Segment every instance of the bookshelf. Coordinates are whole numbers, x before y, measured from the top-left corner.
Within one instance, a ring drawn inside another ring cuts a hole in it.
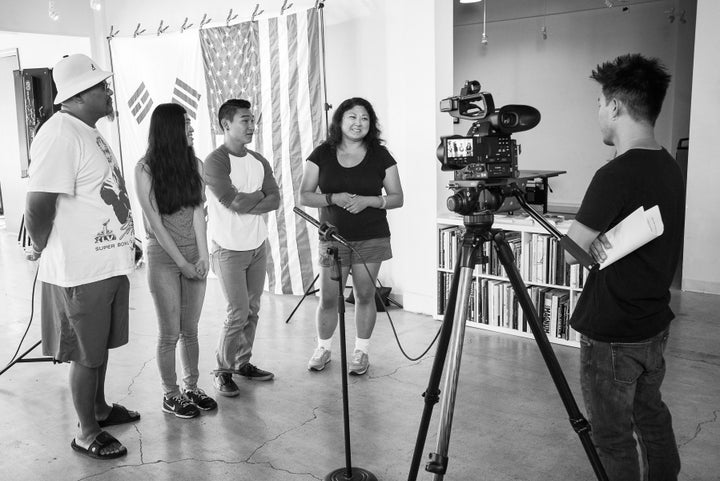
[[[554,238],[531,218],[524,213],[512,215],[495,215],[493,228],[505,231],[507,242],[513,252],[519,271],[542,321],[550,342],[579,348],[579,335],[569,325],[570,316],[576,304],[588,273],[586,269],[577,264],[569,266],[565,263],[564,253]],[[476,265],[468,301],[467,326],[501,332],[529,338],[534,338],[492,244],[485,242],[482,247],[483,255],[488,256],[488,263]],[[463,224],[462,217],[449,214],[437,219],[437,281],[436,318],[441,319],[444,314],[462,234]],[[561,233],[566,233],[571,221],[560,218],[547,217]]]

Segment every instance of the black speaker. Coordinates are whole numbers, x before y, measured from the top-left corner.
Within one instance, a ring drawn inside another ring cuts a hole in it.
[[[48,68],[36,68],[32,69],[17,70],[13,71],[14,78],[17,118],[19,134],[21,169],[21,177],[26,177],[30,161],[29,152],[32,141],[39,128],[60,107],[54,105],[53,101],[56,94],[56,89],[52,77],[52,70]]]

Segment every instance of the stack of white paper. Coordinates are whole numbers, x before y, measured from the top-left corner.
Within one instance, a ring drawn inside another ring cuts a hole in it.
[[[603,269],[618,260],[654,239],[658,237],[663,233],[664,227],[658,206],[657,205],[645,211],[642,206],[635,211],[614,227],[605,234],[612,247],[604,250],[607,256],[605,261],[601,263],[599,268]]]

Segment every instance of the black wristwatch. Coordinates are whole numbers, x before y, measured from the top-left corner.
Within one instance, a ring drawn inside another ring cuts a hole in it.
[[[332,201],[332,193],[328,193],[326,194],[325,195],[326,201],[328,205],[328,206],[333,205],[334,205]]]

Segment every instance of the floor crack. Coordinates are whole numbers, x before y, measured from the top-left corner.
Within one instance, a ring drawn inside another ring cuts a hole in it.
[[[141,464],[146,464],[144,463],[143,442],[142,433],[140,429],[139,430],[138,425],[137,423],[133,425],[138,434],[140,459]]]
[[[389,377],[399,382],[408,383],[408,381],[397,378],[393,376],[401,370],[412,367],[415,367],[419,365],[424,364],[427,360],[434,359],[435,356],[429,356],[421,359],[410,364],[401,365],[392,371],[378,376],[368,375],[369,380],[376,380]]]
[[[686,441],[682,443],[678,444],[678,447],[683,447],[687,445],[696,439],[702,430],[704,424],[715,423],[718,419],[718,414],[719,410],[715,410],[711,413],[713,414],[713,418],[705,421],[703,421],[697,424],[694,435]]]
[[[147,365],[155,359],[155,357],[153,357],[143,363],[138,372],[131,380],[130,384],[128,385],[126,397],[125,395],[121,400],[121,402],[128,398],[132,393],[132,388],[137,378],[139,378],[142,374]]]
[[[218,459],[185,458],[171,461],[159,460],[147,463],[143,462],[139,464],[126,464],[112,467],[106,470],[83,477],[77,480],[82,481],[98,478],[103,478],[106,474],[118,469],[139,467],[163,464],[170,465],[185,462],[214,463],[220,463],[233,466],[242,465],[266,465],[276,471],[285,472],[294,475],[305,475],[313,477],[315,479],[321,480],[322,478],[310,473],[299,473],[275,467],[269,462],[256,463],[248,460],[236,461],[229,461]]]
[[[255,454],[264,447],[288,433],[296,430],[301,428],[307,424],[314,421],[318,419],[316,412],[320,408],[317,406],[313,408],[312,417],[304,421],[298,425],[284,431],[278,434],[274,437],[264,442],[250,453],[250,455],[246,457],[245,461],[249,463]],[[258,463],[252,463],[253,464],[260,464]]]

